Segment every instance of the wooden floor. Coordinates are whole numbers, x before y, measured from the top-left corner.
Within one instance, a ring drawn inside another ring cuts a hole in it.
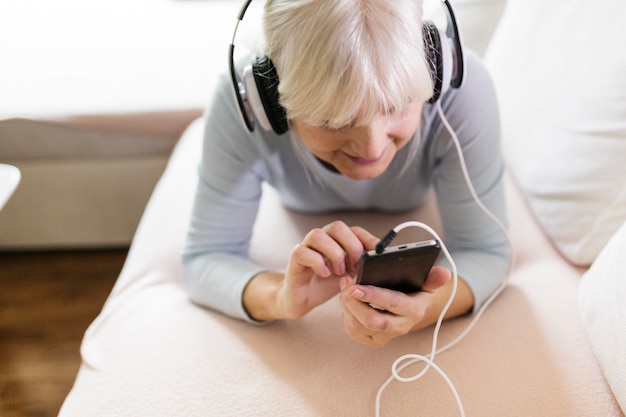
[[[82,337],[87,327],[99,312],[122,267],[127,251],[122,249],[99,251],[12,253],[0,253],[0,417],[40,417],[56,416],[65,397],[71,388],[80,363],[79,348]]]

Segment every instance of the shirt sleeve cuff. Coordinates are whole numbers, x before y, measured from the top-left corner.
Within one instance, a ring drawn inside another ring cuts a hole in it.
[[[243,292],[250,281],[255,275],[267,269],[247,259],[236,255],[221,253],[215,253],[187,259],[184,263],[183,274],[184,285],[191,299],[196,303],[220,312],[231,317],[239,319],[255,325],[268,325],[271,321],[257,321],[250,317],[243,305]]]
[[[482,252],[464,251],[460,251],[451,254],[457,268],[458,278],[463,280],[469,286],[474,298],[474,302],[473,313],[479,310],[487,299],[499,288],[504,281],[507,268],[507,260],[502,257]],[[438,265],[452,270],[451,266],[448,260],[444,257],[438,261]]]

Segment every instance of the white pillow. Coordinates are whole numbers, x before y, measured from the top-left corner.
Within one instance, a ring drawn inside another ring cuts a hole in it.
[[[536,216],[556,246],[571,263],[589,265],[626,218],[626,55],[623,51],[626,38],[626,10],[623,0],[553,0],[510,0],[486,54],[486,62],[493,75],[501,105],[503,130],[503,151],[513,175],[523,189]]]
[[[626,410],[626,255],[626,222],[624,224],[600,254],[587,273],[583,275],[579,291],[579,303],[583,321],[591,342],[593,350],[611,388],[623,410]]]
[[[456,19],[460,29],[464,46],[472,50],[482,56],[487,48],[493,33],[499,21],[505,6],[507,0],[451,0]],[[443,4],[440,0],[425,0],[423,4],[424,6],[424,17],[435,22],[438,26],[446,27],[446,17]]]

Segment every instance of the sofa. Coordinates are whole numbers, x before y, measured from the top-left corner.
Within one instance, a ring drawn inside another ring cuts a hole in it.
[[[618,0],[544,2],[539,0],[457,0],[455,4],[467,46],[481,52],[494,78],[502,112],[503,149],[507,163],[506,193],[510,230],[517,259],[505,287],[467,335],[452,348],[436,356],[436,364],[447,374],[457,391],[467,416],[623,416],[626,409],[626,225],[625,204],[626,80],[619,76],[626,67],[625,55],[619,53],[626,31],[626,10]],[[234,320],[191,303],[182,287],[180,256],[191,209],[203,131],[202,117],[197,117],[187,127],[176,144],[142,214],[123,269],[102,310],[86,332],[81,348],[82,363],[74,384],[59,413],[61,417],[115,416],[359,416],[460,415],[453,394],[444,380],[432,369],[416,382],[401,382],[392,378],[391,366],[401,355],[429,353],[433,335],[432,327],[400,338],[377,350],[352,342],[343,331],[339,303],[333,299],[300,320],[279,322],[260,327]],[[251,258],[272,268],[283,268],[291,248],[312,228],[340,218],[350,224],[360,224],[380,235],[404,220],[420,220],[441,231],[433,198],[413,212],[398,214],[368,213],[299,214],[282,208],[271,188],[264,191],[250,251]],[[206,1],[216,34],[228,33],[238,6],[231,1]],[[439,337],[440,347],[457,337],[474,318],[470,316],[444,322]],[[227,41],[201,53],[223,57]],[[401,373],[417,374],[423,365],[414,364]]]
[[[0,163],[18,166],[23,179],[11,200],[0,214],[0,250],[82,249],[91,248],[128,247],[153,188],[160,176],[177,141],[190,122],[201,115],[216,77],[225,67],[223,55],[202,52],[217,49],[229,40],[229,34],[215,29],[225,26],[219,19],[236,12],[237,2],[152,0],[89,2],[36,0],[27,2],[3,1],[0,23],[0,55],[3,63],[0,73]]]

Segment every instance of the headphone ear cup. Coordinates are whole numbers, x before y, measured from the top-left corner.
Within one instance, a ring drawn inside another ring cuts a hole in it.
[[[251,71],[254,82],[260,103],[269,126],[263,127],[270,127],[277,134],[283,134],[289,130],[287,119],[286,110],[279,104],[279,97],[278,88],[279,80],[278,75],[273,63],[266,55],[255,58],[252,64]],[[255,109],[256,114],[262,109]],[[258,116],[257,119],[262,120]]]
[[[449,89],[452,76],[453,65],[451,48],[444,33],[433,23],[429,21],[424,21],[423,26],[423,32],[425,53],[430,69],[431,78],[433,83],[434,91],[433,95],[428,101],[428,103],[434,103]]]

